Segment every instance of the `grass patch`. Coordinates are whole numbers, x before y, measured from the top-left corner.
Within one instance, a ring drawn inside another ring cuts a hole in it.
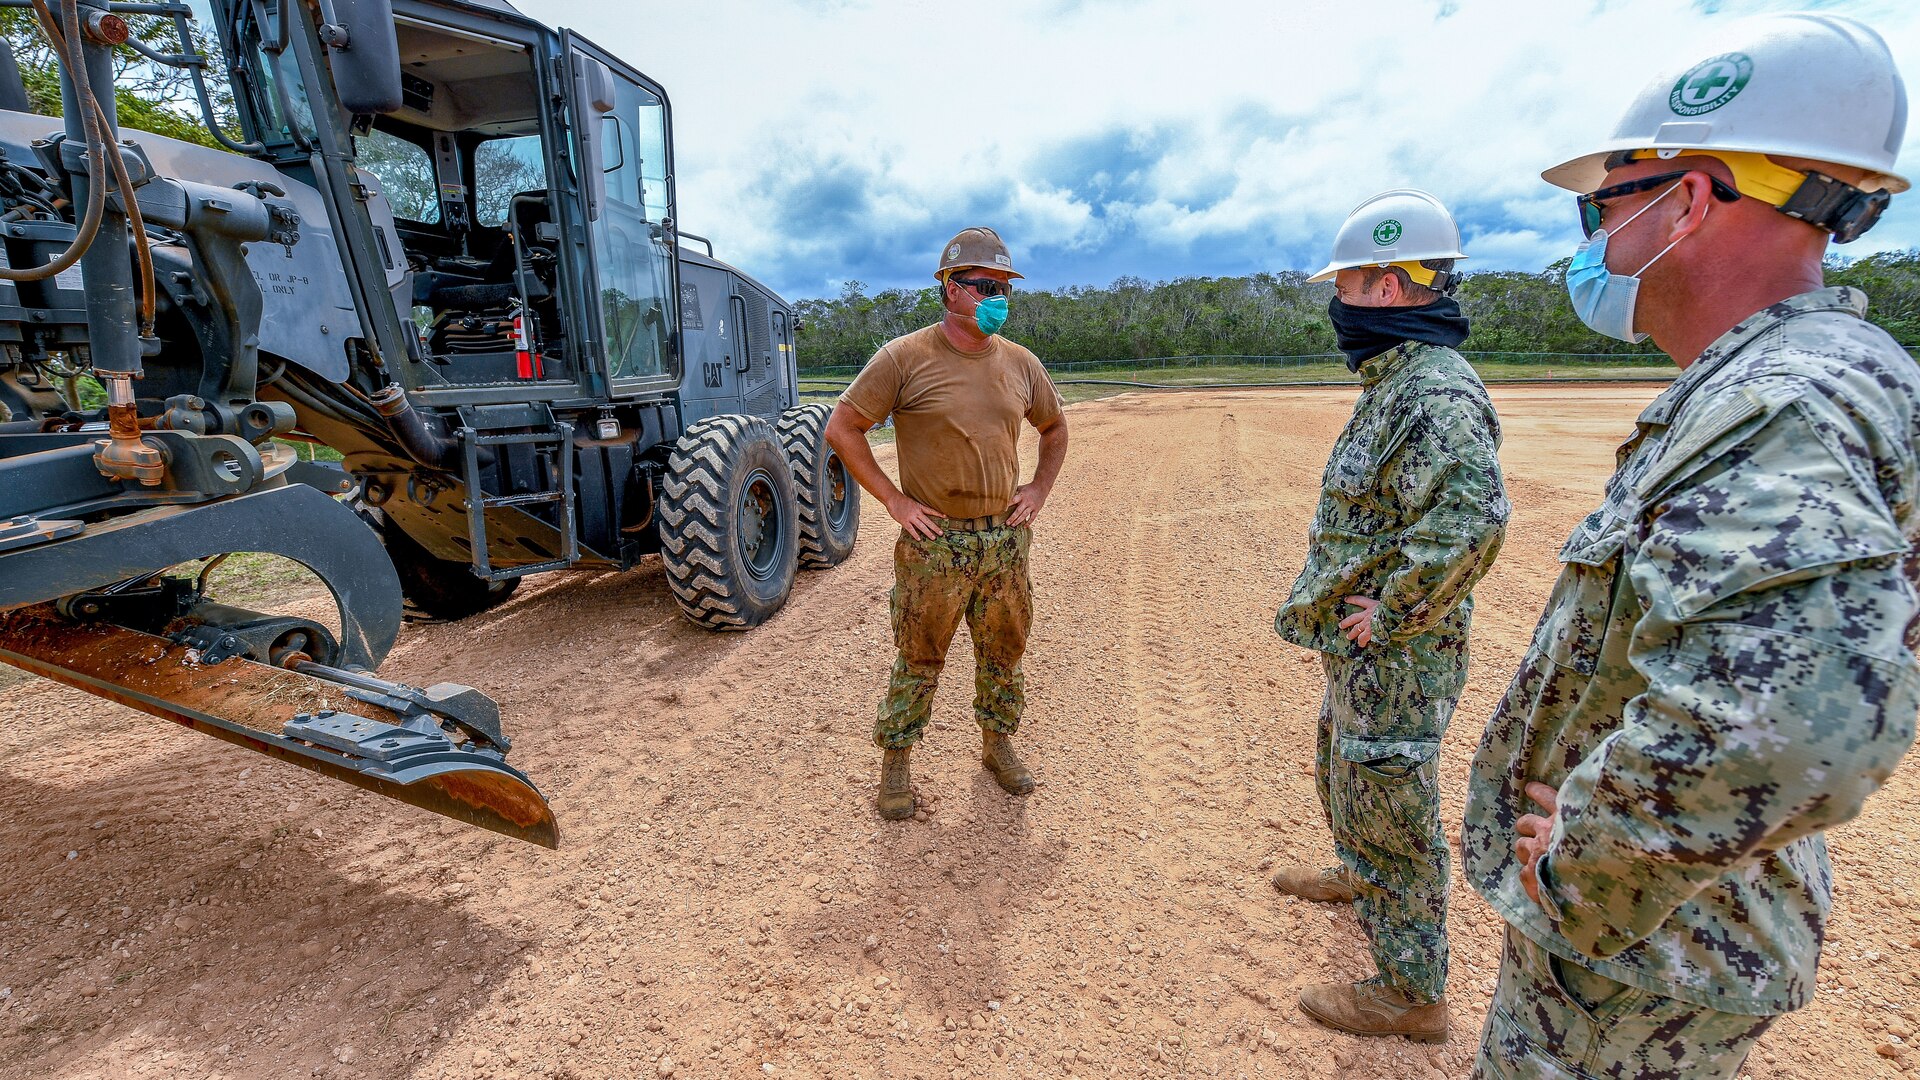
[[[1338,361],[1281,365],[1242,364],[1183,365],[1142,368],[1137,366],[1081,367],[1052,373],[1064,400],[1070,403],[1099,399],[1130,392],[1129,383],[1180,386],[1325,383],[1357,384],[1360,378]],[[1678,370],[1666,357],[1651,357],[1645,360],[1623,357],[1620,362],[1587,362],[1553,363],[1506,361],[1474,362],[1472,366],[1488,384],[1516,380],[1612,381],[1617,380],[1670,379]],[[811,377],[802,371],[802,390],[812,401],[828,400],[848,386],[852,376],[839,375]],[[877,428],[869,433],[870,443],[892,442],[892,428]]]
[[[275,439],[275,443],[293,450],[299,459],[305,461],[338,462],[343,459],[340,452],[323,444],[301,441],[294,441]]]
[[[207,592],[210,599],[234,606],[258,609],[262,606],[281,603],[325,591],[319,580],[308,568],[285,557],[261,552],[242,552],[232,554],[215,568],[209,578]],[[197,576],[204,564],[196,562],[172,568],[176,574]]]

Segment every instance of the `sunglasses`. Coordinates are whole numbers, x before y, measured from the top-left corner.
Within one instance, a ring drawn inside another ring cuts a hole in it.
[[[1685,176],[1693,170],[1684,170],[1640,178],[1600,189],[1590,193],[1575,196],[1584,235],[1589,240],[1602,226],[1603,203],[1618,198],[1651,190]],[[1722,202],[1733,202],[1741,198],[1740,192],[1720,179],[1708,175],[1712,192]]]
[[[990,279],[980,278],[965,278],[956,276],[948,279],[952,282],[974,289],[981,297],[996,297],[1010,294],[1011,288],[1009,284]]]

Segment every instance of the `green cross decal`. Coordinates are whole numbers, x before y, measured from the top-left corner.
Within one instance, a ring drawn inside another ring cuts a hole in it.
[[[1701,100],[1705,96],[1710,96],[1720,88],[1732,82],[1735,76],[1721,68],[1717,68],[1710,72],[1703,73],[1695,77],[1687,84],[1688,98],[1694,100]]]
[[[1673,86],[1668,99],[1669,109],[1678,116],[1695,116],[1710,112],[1733,100],[1746,86],[1753,72],[1753,62],[1746,54],[1730,53],[1704,60],[1683,73]]]

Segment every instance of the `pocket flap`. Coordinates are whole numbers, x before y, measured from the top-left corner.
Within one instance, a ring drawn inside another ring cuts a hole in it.
[[[1350,763],[1363,764],[1379,762],[1395,757],[1405,758],[1415,765],[1424,764],[1437,756],[1440,746],[1440,739],[1398,740],[1343,736],[1337,740],[1340,758]]]
[[[1357,501],[1373,494],[1379,486],[1381,469],[1405,440],[1411,427],[1404,418],[1391,415],[1392,409],[1380,406],[1357,425],[1340,451],[1328,462],[1327,482]]]
[[[1719,602],[1740,594],[1779,587],[1832,573],[1852,563],[1900,556],[1910,549],[1880,491],[1860,478],[1796,411],[1790,409],[1772,413],[1768,426],[1757,430],[1740,425],[1727,429],[1735,442],[1718,451],[1716,468],[1708,473],[1679,462],[1670,475],[1687,477],[1681,486],[1665,486],[1644,543],[1638,545],[1634,572],[1639,583],[1643,556],[1647,578],[1664,584],[1680,617],[1693,618]],[[1713,456],[1710,443],[1703,443],[1697,462]],[[1730,446],[1750,446],[1738,458],[1729,455]]]
[[[1771,412],[1776,403],[1769,403],[1758,393],[1743,387],[1708,405],[1697,415],[1687,417],[1668,432],[1658,455],[1635,485],[1634,494],[1643,505],[1668,483],[1682,478],[1682,473],[1690,464],[1696,468],[1714,460],[1705,451],[1735,432],[1750,426],[1755,419]]]
[[[1559,554],[1559,561],[1602,568],[1617,559],[1625,543],[1626,531],[1625,522],[1611,514],[1605,505],[1591,514],[1576,527]]]

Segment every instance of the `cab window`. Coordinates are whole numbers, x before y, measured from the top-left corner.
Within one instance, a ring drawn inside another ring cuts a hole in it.
[[[431,160],[425,147],[376,129],[354,139],[357,165],[376,176],[395,217],[428,224],[438,223],[441,215],[436,181]]]
[[[539,135],[491,139],[476,148],[474,156],[475,217],[478,224],[501,228],[507,222],[512,198],[521,193],[543,190],[547,185]]]

